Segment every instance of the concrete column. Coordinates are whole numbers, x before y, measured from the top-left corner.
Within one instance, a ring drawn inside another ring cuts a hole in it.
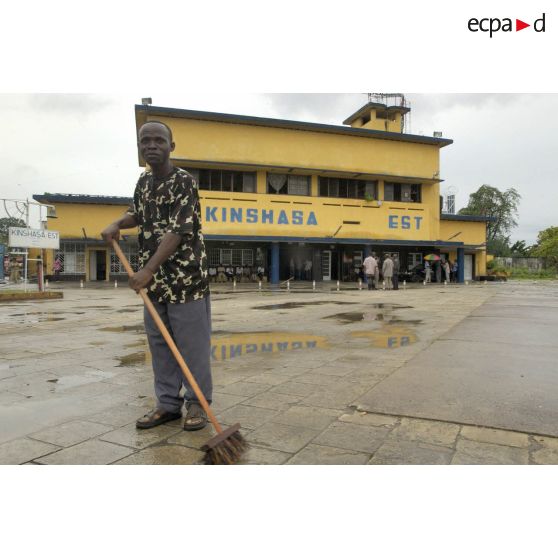
[[[457,282],[460,283],[464,283],[464,248],[458,248],[457,251],[457,255],[458,273]]]
[[[280,263],[279,265],[280,260],[279,255],[279,242],[273,242],[271,246],[271,271],[270,269],[271,284],[275,284],[275,285],[279,284],[279,269]]]

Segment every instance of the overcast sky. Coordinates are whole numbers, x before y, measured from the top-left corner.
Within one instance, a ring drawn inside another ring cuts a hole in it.
[[[224,93],[172,94],[146,91],[136,96],[44,94],[20,95],[2,94],[0,109],[4,140],[0,158],[0,197],[22,199],[46,192],[131,196],[139,171],[135,135],[134,105],[144,96],[152,95],[154,105],[326,123],[338,125],[367,101],[366,94],[228,94]],[[441,150],[442,193],[450,186],[455,189],[458,209],[467,204],[469,194],[485,183],[503,189],[515,187],[522,196],[519,214],[519,225],[512,235],[512,240],[526,240],[529,244],[535,242],[538,231],[551,226],[558,226],[558,190],[554,184],[558,168],[558,141],[553,124],[558,113],[558,94],[408,94],[411,104],[411,133],[431,135],[436,129],[455,143]],[[0,206],[0,216],[5,216],[4,208]]]

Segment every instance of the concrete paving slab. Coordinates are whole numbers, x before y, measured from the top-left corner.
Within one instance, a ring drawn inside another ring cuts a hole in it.
[[[338,418],[339,421],[367,426],[380,426],[393,427],[398,424],[400,419],[397,417],[356,411],[356,412],[344,414]]]
[[[239,462],[239,464],[248,465],[279,465],[285,463],[292,455],[292,454],[276,450],[268,449],[252,445],[248,449]]]
[[[461,426],[440,422],[415,419],[402,418],[400,424],[390,433],[390,438],[402,440],[416,441],[449,447],[454,447]]]
[[[358,452],[350,450],[327,446],[323,446],[315,444],[310,444],[289,460],[286,464],[293,465],[361,465],[366,464],[369,458],[368,454]]]
[[[294,426],[300,426],[321,431],[325,429],[338,418],[342,411],[336,409],[332,409],[302,405],[294,405],[286,411],[275,416],[273,421],[277,423],[286,424]]]
[[[248,397],[253,396],[266,391],[273,386],[260,383],[253,383],[249,382],[239,381],[240,382],[231,383],[221,388],[220,392],[223,393],[236,395],[240,395]]]
[[[522,448],[528,448],[530,444],[529,436],[526,434],[515,432],[478,427],[463,426],[460,433],[460,436],[469,440]]]
[[[271,422],[266,424],[250,433],[247,438],[249,443],[262,446],[268,449],[273,449],[289,453],[297,452],[305,446],[319,434],[319,430],[315,430],[303,427],[276,423]]]
[[[121,427],[133,423],[145,414],[137,406],[127,405],[118,405],[99,413],[88,416],[88,421],[109,425],[116,427]]]
[[[499,445],[462,439],[457,442],[456,451],[450,464],[469,465],[481,464],[486,465],[490,464],[503,465],[519,465],[528,463],[529,457],[527,449],[503,446]]]
[[[177,433],[181,424],[180,420],[167,423],[151,429],[136,429],[135,424],[131,424],[112,431],[100,437],[100,440],[137,449],[143,449],[149,446],[160,442]]]
[[[64,447],[68,447],[91,438],[96,437],[113,429],[114,427],[93,422],[83,421],[71,421],[65,423],[29,434],[30,438]]]
[[[531,457],[533,464],[554,465],[558,464],[558,438],[551,438],[539,436],[534,436],[533,438],[536,445],[537,445],[537,449],[532,452]]]
[[[194,449],[199,450],[207,441],[215,436],[216,432],[212,425],[208,424],[205,428],[197,431],[185,431],[181,429],[177,431],[165,440],[167,444],[173,444],[182,445]]]
[[[265,392],[254,397],[247,399],[244,404],[258,407],[262,407],[267,409],[271,409],[279,411],[288,409],[292,405],[301,400],[301,396],[289,394],[282,394]]]
[[[226,410],[217,416],[218,421],[227,424],[231,424],[240,423],[244,428],[255,429],[267,422],[274,419],[280,411],[265,408],[239,404]]]
[[[0,465],[13,464],[21,464],[48,454],[60,449],[60,447],[55,445],[26,438],[19,438],[0,445]]]
[[[104,465],[113,463],[133,453],[133,449],[110,443],[96,439],[92,439],[34,460],[37,463],[48,465]]]
[[[115,462],[116,465],[185,465],[200,464],[204,456],[204,452],[183,446],[177,445],[164,445],[147,448]]]
[[[438,465],[449,464],[455,451],[452,449],[429,444],[415,440],[388,439],[376,452],[373,457],[368,463],[372,465],[403,465],[407,464],[416,465]]]
[[[365,426],[347,423],[336,422],[329,426],[327,429],[314,439],[315,444],[328,446],[370,454],[374,453],[381,445],[389,434],[389,429],[384,427]]]

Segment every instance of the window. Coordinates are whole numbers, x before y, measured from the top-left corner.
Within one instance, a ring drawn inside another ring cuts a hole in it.
[[[228,266],[230,265],[235,266],[252,266],[254,259],[252,249],[225,249],[213,248],[208,251],[209,266],[216,266],[221,265]]]
[[[413,203],[421,203],[421,184],[414,184],[398,183],[386,182],[384,185],[384,201],[399,201]]]
[[[66,243],[62,242],[60,245],[60,250],[55,251],[55,259],[58,258],[62,264],[60,272],[62,274],[70,275],[79,274],[85,274],[85,247],[84,243]]]
[[[220,250],[216,248],[212,248],[207,250],[208,254],[208,262],[210,266],[216,266],[220,264]]]
[[[132,268],[134,272],[137,272],[139,268],[139,258],[136,246],[131,246],[123,244],[122,243],[121,247]],[[125,268],[118,257],[115,252],[111,250],[110,257],[110,274],[125,274],[127,273]]]
[[[301,195],[306,196],[310,195],[310,185],[309,176],[268,173],[267,177],[268,193],[272,194],[289,195]]]
[[[327,177],[319,177],[319,188],[320,196],[327,197],[333,197],[359,199],[377,199],[377,181],[369,181],[350,179]]]
[[[416,266],[416,265],[421,264],[423,260],[423,256],[422,253],[408,253],[407,258],[407,266],[408,270],[410,270]]]
[[[196,169],[186,168],[186,170],[195,177],[200,189],[205,190],[225,191],[236,192],[245,192],[252,193],[256,191],[256,173],[252,172],[245,172],[222,170]]]

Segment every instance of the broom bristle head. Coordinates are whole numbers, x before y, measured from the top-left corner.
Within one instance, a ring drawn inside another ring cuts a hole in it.
[[[205,464],[218,465],[228,465],[238,462],[248,447],[248,444],[238,430],[226,438],[222,440],[213,447],[207,449],[204,460]]]

